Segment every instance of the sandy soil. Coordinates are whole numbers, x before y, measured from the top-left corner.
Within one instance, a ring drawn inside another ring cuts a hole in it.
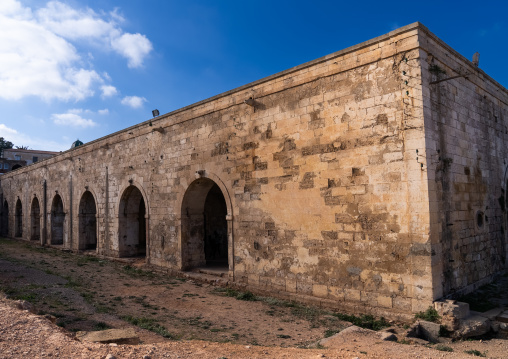
[[[492,358],[508,358],[508,341],[499,339],[467,341],[445,343],[453,352],[439,351],[436,345],[407,344],[381,341],[378,333],[354,331],[331,340],[325,345],[329,348],[305,349],[327,335],[340,331],[350,325],[325,311],[268,298],[255,301],[238,300],[233,295],[239,294],[209,284],[143,271],[137,268],[135,263],[128,265],[88,256],[72,254],[53,249],[44,249],[26,242],[1,239],[0,244],[0,289],[12,299],[20,299],[30,301],[38,314],[50,313],[56,317],[58,326],[43,317],[12,308],[8,299],[0,300],[0,358],[105,358],[108,353],[120,358],[222,358],[315,358],[319,357],[342,358],[473,358],[464,351],[475,350]],[[90,330],[133,327],[143,342],[139,345],[105,345],[79,342],[73,338],[75,330]],[[141,322],[151,330],[146,330],[132,324]]]

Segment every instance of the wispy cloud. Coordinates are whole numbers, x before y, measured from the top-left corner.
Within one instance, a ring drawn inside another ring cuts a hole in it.
[[[88,127],[93,127],[97,126],[97,123],[90,119],[83,118],[81,115],[88,112],[80,109],[71,109],[67,113],[59,114],[53,114],[51,117],[54,123],[58,125],[77,127],[87,128]]]
[[[118,91],[114,86],[108,85],[103,85],[102,87],[101,85],[102,96],[105,97],[110,97],[115,95],[119,92]]]
[[[59,142],[49,141],[45,139],[38,138],[34,138],[9,127],[4,124],[0,124],[0,133],[7,139],[17,146],[28,146],[29,148],[49,150],[50,151],[63,151],[69,148],[71,144],[63,143]]]
[[[127,96],[123,98],[121,102],[122,104],[133,108],[138,108],[142,107],[145,102],[147,102],[146,98],[142,97],[134,96]]]

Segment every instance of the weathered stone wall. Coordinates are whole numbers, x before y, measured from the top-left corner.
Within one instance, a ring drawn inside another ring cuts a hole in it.
[[[425,309],[436,299],[449,292],[437,284],[442,273],[456,267],[440,264],[446,252],[455,256],[455,243],[449,245],[438,226],[452,232],[458,241],[458,227],[444,225],[440,213],[449,204],[451,216],[456,216],[455,203],[446,201],[457,193],[442,188],[455,171],[438,170],[440,163],[448,163],[453,170],[460,161],[435,160],[436,149],[442,149],[445,160],[458,145],[443,134],[436,121],[441,105],[429,80],[428,51],[420,48],[422,40],[428,47],[432,36],[420,24],[414,24],[367,42],[269,77],[97,140],[56,157],[3,176],[0,187],[9,209],[9,235],[14,236],[14,209],[18,196],[23,206],[23,239],[32,238],[31,207],[35,196],[40,204],[40,242],[50,244],[55,214],[52,204],[56,195],[61,197],[64,210],[63,229],[64,247],[79,250],[91,246],[80,242],[84,219],[91,224],[90,203],[80,206],[80,201],[93,195],[96,205],[97,253],[109,256],[132,254],[143,245],[148,263],[176,270],[186,270],[207,265],[207,246],[210,240],[227,240],[227,261],[230,281],[250,289],[353,311],[395,316]],[[488,232],[500,238],[498,222],[504,220],[497,201],[499,194],[481,209],[488,215]],[[463,287],[499,270],[502,266],[485,261],[490,267],[482,278],[471,278],[470,282],[453,282],[454,286]],[[226,222],[222,227],[206,222],[225,212]],[[472,181],[472,187],[485,191],[480,182]],[[468,165],[473,179],[475,162]],[[490,253],[493,246],[476,250]],[[465,95],[470,96],[471,88],[466,83]],[[448,180],[435,180],[439,175],[447,176]],[[490,166],[482,156],[483,166]]]
[[[493,275],[507,269],[507,235],[506,208],[508,156],[508,91],[483,72],[426,30],[425,36],[420,37],[426,144],[426,168],[429,179],[429,191],[434,285],[435,297],[460,295],[492,280]],[[445,80],[437,83],[431,82]]]

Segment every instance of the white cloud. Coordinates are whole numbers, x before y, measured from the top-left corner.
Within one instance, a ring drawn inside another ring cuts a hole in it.
[[[35,138],[29,136],[14,129],[10,128],[3,124],[0,124],[0,132],[5,139],[8,140],[17,146],[27,146],[34,149],[41,149],[51,151],[62,151],[66,150],[70,148],[70,144],[64,143],[59,142],[49,141],[45,139]]]
[[[108,97],[116,93],[114,86],[104,84],[110,80],[107,74],[99,75],[93,68],[93,53],[87,49],[82,54],[78,49],[90,44],[95,51],[113,51],[126,58],[130,67],[140,67],[148,54],[152,49],[152,44],[144,35],[126,33],[118,26],[122,19],[116,10],[111,13],[97,13],[90,8],[78,9],[58,1],[50,1],[43,7],[35,11],[16,0],[0,0],[0,98],[15,100],[29,96],[34,96],[47,100],[80,100],[92,96],[97,86],[102,86],[101,91],[103,96]]]
[[[130,68],[134,68],[142,66],[143,60],[146,56],[152,49],[152,45],[150,41],[145,36],[138,33],[134,34],[126,33],[117,38],[112,39],[111,45],[117,52],[123,56],[128,59],[128,65]]]
[[[101,115],[107,115],[109,114],[109,110],[108,109],[104,109],[102,110],[98,110],[98,114]]]
[[[105,97],[110,97],[118,93],[117,89],[113,86],[109,85],[103,85],[102,87],[101,85],[102,96]]]
[[[87,128],[88,127],[93,127],[97,125],[93,120],[84,118],[80,115],[84,112],[88,112],[89,111],[84,111],[80,109],[70,109],[67,113],[59,114],[53,114],[51,117],[54,123],[58,125]]]
[[[143,103],[147,101],[146,98],[142,97],[134,96],[127,96],[123,98],[121,102],[124,105],[129,106],[133,108],[139,108],[143,106]]]

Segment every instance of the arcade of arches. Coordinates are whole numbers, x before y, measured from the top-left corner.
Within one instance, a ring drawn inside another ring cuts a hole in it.
[[[182,216],[181,221],[182,269],[211,267],[227,271],[229,267],[229,239],[232,235],[228,226],[227,216],[228,208],[223,192],[215,182],[208,178],[200,178],[191,183],[184,195],[181,207]],[[144,257],[147,253],[147,239],[149,235],[149,225],[146,200],[139,188],[131,184],[123,192],[119,200],[118,211],[118,257]],[[87,190],[80,197],[77,218],[78,240],[77,251],[98,250],[98,206],[95,198],[91,191]],[[61,195],[56,193],[51,201],[51,209],[49,213],[49,245],[68,247],[69,232],[67,228],[70,223],[69,210],[65,208]],[[39,198],[35,195],[31,201],[28,227],[30,240],[42,242],[44,217]],[[15,237],[23,237],[23,209],[21,200],[17,198],[14,216]],[[9,205],[5,199],[1,216],[1,235],[9,236]]]

